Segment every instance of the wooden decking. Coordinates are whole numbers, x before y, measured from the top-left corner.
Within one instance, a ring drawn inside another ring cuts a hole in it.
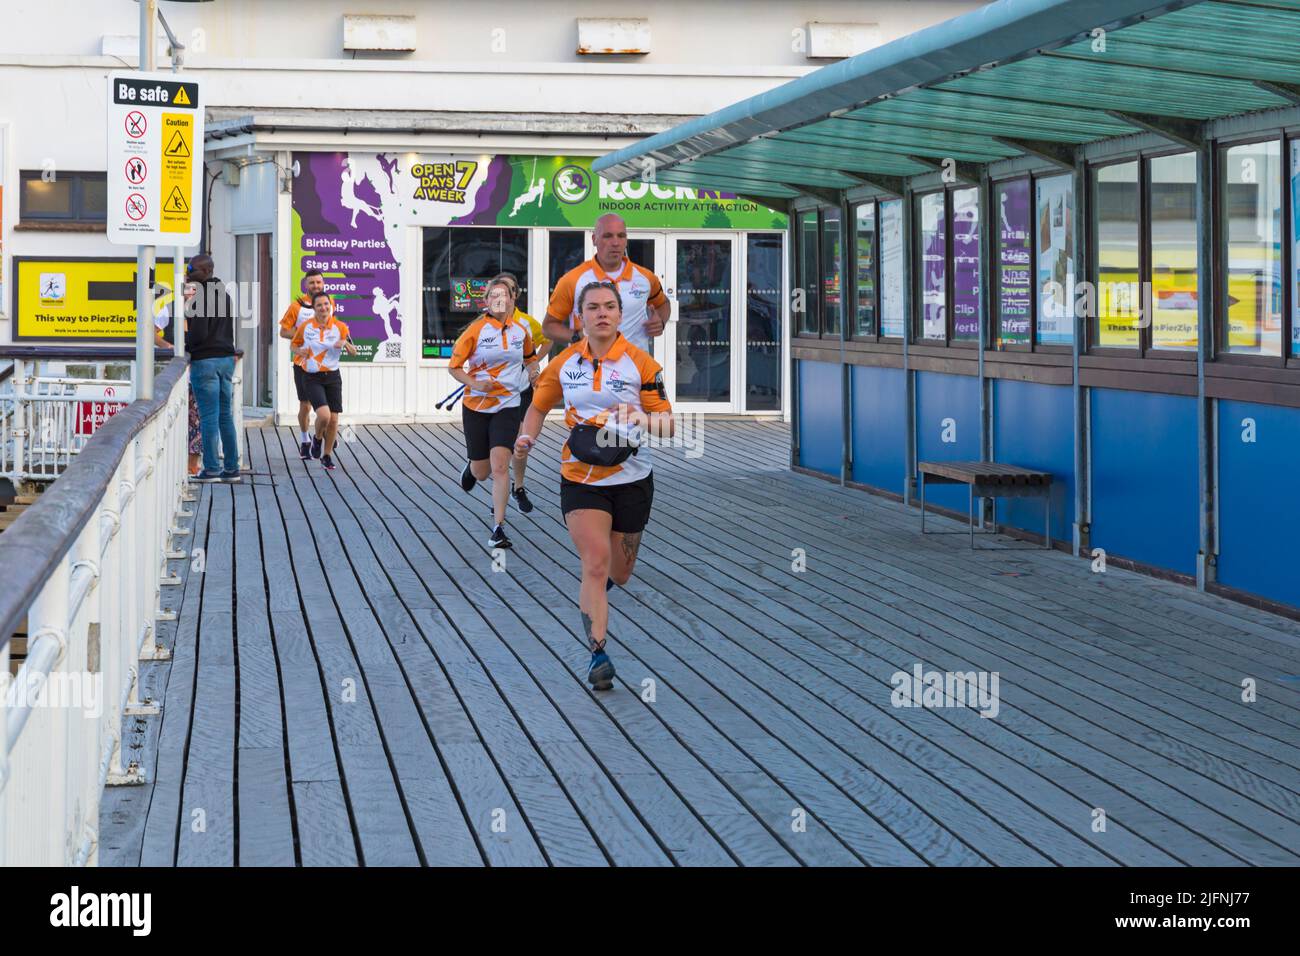
[[[174,661],[145,665],[144,691],[166,701],[162,717],[127,721],[126,742],[154,782],[107,792],[101,816],[101,863],[107,865],[585,865],[1076,865],[1163,864],[1300,864],[1300,625],[1179,586],[990,535],[973,553],[959,524],[938,517],[922,539],[915,510],[787,470],[789,430],[775,423],[707,422],[702,457],[657,450],[655,509],[632,583],[612,592],[610,646],[620,674],[613,692],[588,690],[576,602],[578,565],[558,510],[558,427],[549,427],[527,476],[536,511],[508,518],[514,545],[504,571],[493,571],[487,492],[459,490],[464,445],[457,426],[356,427],[333,475],[299,461],[290,430],[248,429],[252,483],[204,487],[194,505],[192,548],[205,549],[202,574],[178,561],[184,584],[165,595],[181,614],[161,632]],[[967,707],[895,707],[893,674],[923,670],[998,672],[998,713],[985,719]],[[1257,681],[1257,701],[1241,701],[1245,679]]]

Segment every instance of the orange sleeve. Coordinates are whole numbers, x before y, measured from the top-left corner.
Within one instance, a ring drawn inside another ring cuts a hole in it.
[[[335,322],[339,329],[340,341],[347,340],[350,336],[350,332],[347,325],[335,319]]]
[[[524,364],[527,365],[536,363],[540,360],[533,343],[531,331],[525,322],[524,327],[525,336],[523,346]]]
[[[672,408],[663,392],[662,366],[643,350],[629,348],[636,364],[641,382],[640,398],[642,409],[647,412],[671,412]]]
[[[303,345],[304,341],[304,334],[307,323],[304,323],[297,328],[291,342],[291,350],[297,349]]]
[[[585,263],[561,276],[551,296],[547,309],[547,314],[556,320],[566,323],[570,322],[574,308],[574,295],[578,274],[585,267]]]
[[[646,304],[653,306],[658,306],[667,303],[668,299],[664,291],[658,276],[651,271],[640,266],[636,266],[649,281],[650,289]]]
[[[572,353],[572,346],[564,351],[545,367],[535,383],[532,406],[545,414],[563,401],[563,390],[560,381],[560,370]]]
[[[294,329],[297,323],[297,312],[301,307],[295,299],[286,310],[280,322],[280,327],[282,330],[289,331]]]
[[[483,319],[477,319],[470,324],[456,341],[449,362],[449,368],[455,369],[463,367],[477,349],[478,336]]]

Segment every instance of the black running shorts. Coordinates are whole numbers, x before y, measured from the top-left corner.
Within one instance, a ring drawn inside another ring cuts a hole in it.
[[[293,373],[293,379],[296,395],[300,402],[309,402],[310,400],[306,391],[305,382],[305,377],[307,374],[302,367],[295,363],[292,365]]]
[[[467,456],[472,462],[489,459],[491,448],[504,447],[513,450],[522,419],[522,407],[518,406],[494,412],[479,412],[462,406],[463,425],[466,438]]]
[[[612,531],[628,534],[641,532],[648,522],[654,493],[653,476],[649,475],[637,481],[611,485],[596,485],[579,483],[561,479],[561,509],[566,516],[572,510],[586,509],[603,510],[612,516]]]
[[[303,372],[303,400],[308,401],[313,408],[318,408],[327,404],[331,412],[338,413],[343,412],[341,373],[337,370],[312,373]]]

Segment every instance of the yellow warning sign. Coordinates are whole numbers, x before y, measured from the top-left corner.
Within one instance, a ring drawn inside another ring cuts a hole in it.
[[[178,87],[177,93],[173,101],[174,105],[182,105],[187,106],[192,105],[185,91],[184,85],[183,84]]]
[[[163,126],[160,187],[161,208],[160,217],[160,231],[167,233],[187,233],[191,231],[193,164],[193,114],[163,113]],[[176,102],[181,103],[178,95]]]

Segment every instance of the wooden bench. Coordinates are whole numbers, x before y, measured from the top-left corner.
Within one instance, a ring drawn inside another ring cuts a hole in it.
[[[970,491],[969,519],[971,548],[975,547],[975,516],[974,503],[977,498],[1020,497],[1041,497],[1044,501],[1044,533],[1045,547],[1051,549],[1050,518],[1050,498],[1052,477],[1050,473],[994,462],[946,462],[921,462],[917,465],[920,479],[921,532],[925,534],[925,490],[927,482],[938,484],[966,484]]]

